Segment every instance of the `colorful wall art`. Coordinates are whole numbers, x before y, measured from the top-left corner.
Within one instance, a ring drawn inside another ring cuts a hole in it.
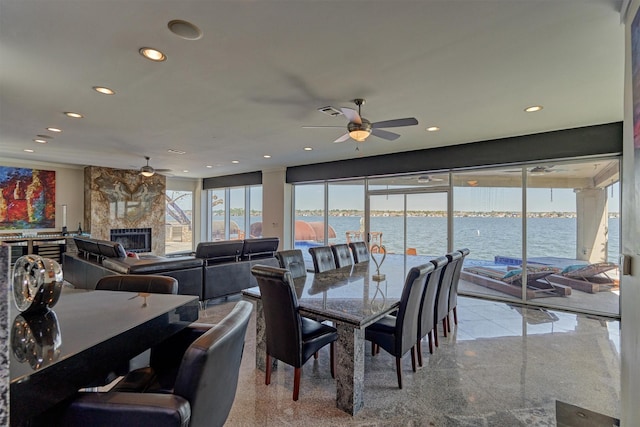
[[[28,229],[55,228],[55,171],[49,171],[33,169],[9,167],[0,166],[0,229]]]

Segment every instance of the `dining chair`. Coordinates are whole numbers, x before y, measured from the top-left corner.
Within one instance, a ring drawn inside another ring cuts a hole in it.
[[[398,309],[396,315],[387,315],[365,329],[365,339],[372,342],[373,353],[377,354],[380,347],[395,357],[398,383],[398,387],[402,390],[402,377],[401,362],[402,358],[407,351],[411,351],[412,369],[416,372],[416,339],[418,332],[419,311],[423,294],[429,274],[434,270],[434,264],[430,263],[411,268],[406,277]]]
[[[294,249],[292,250],[286,250],[280,251],[276,253],[276,257],[278,260],[280,267],[289,270],[293,279],[296,279],[302,277],[306,277],[306,268],[302,251],[298,249]]]
[[[353,265],[354,264],[349,246],[345,243],[346,244],[335,244],[331,246],[331,248],[337,268],[339,268]]]
[[[448,319],[448,315],[449,311],[448,307],[450,290],[452,285],[453,275],[457,263],[462,257],[462,253],[455,251],[445,255],[448,260],[441,277],[436,297],[436,306],[434,320],[434,339],[436,347],[439,346],[438,340],[437,327],[438,323],[442,320],[443,328],[443,333],[446,338],[449,330]]]
[[[332,250],[329,246],[319,246],[315,247],[311,247],[308,249],[312,259],[315,273],[319,273],[323,272],[337,268]]]
[[[350,242],[349,245],[351,249],[355,265],[356,264],[370,261],[370,254],[367,245],[364,241],[356,241],[354,242]]]
[[[126,291],[133,292],[140,292],[166,294],[177,294],[178,290],[178,281],[173,277],[157,275],[140,275],[128,274],[126,275],[111,275],[100,278],[96,284],[96,290]]]
[[[297,402],[299,395],[301,368],[308,359],[326,345],[330,343],[330,358],[331,376],[334,377],[334,342],[338,339],[337,330],[333,327],[305,317],[301,316],[298,309],[298,300],[293,288],[293,280],[289,271],[281,268],[262,265],[257,265],[252,268],[252,273],[257,280],[259,286],[266,328],[266,365],[265,384],[269,386],[271,378],[271,357],[294,367],[294,377],[293,400]]]
[[[102,427],[113,426],[133,426],[152,425],[157,427],[174,426],[187,427],[224,426],[235,397],[246,332],[253,305],[246,301],[240,301],[222,321],[215,325],[193,324],[169,339],[161,351],[154,349],[151,362],[163,359],[179,362],[171,372],[174,376],[171,384],[160,386],[160,378],[167,377],[159,364],[131,373],[107,392],[80,392],[57,414],[57,420],[51,420],[52,424],[69,427],[82,426]]]
[[[458,322],[457,315],[457,301],[458,287],[460,276],[464,261],[466,257],[470,252],[469,248],[465,248],[458,250],[462,255],[461,259],[457,263],[453,273],[452,284],[449,294],[448,309],[449,313],[453,312],[454,322],[457,326]],[[449,317],[447,317],[447,321],[450,327]]]
[[[428,337],[429,351],[433,355],[433,331],[435,327],[434,316],[435,312],[436,298],[437,291],[442,273],[444,268],[448,262],[446,256],[441,256],[429,261],[434,265],[434,269],[430,274],[425,286],[419,311],[419,317],[417,341],[417,346],[418,362],[419,366],[423,366],[421,341],[426,336]]]

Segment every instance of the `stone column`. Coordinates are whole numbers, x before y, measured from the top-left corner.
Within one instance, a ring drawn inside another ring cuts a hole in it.
[[[9,385],[10,381],[9,364],[9,330],[8,326],[9,282],[10,252],[10,246],[4,243],[0,242],[0,365],[0,399],[1,403],[0,410],[0,426],[4,427],[9,425]]]

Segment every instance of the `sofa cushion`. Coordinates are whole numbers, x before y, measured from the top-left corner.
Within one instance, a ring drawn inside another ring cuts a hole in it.
[[[145,274],[158,273],[189,268],[200,267],[203,265],[203,260],[191,257],[179,258],[159,258],[136,259],[132,258],[114,259],[107,259],[103,260],[102,265],[106,268],[113,270],[121,274]]]
[[[274,257],[279,245],[279,237],[262,237],[264,238],[245,239],[242,251],[242,260],[249,260],[261,258],[269,258]]]
[[[244,242],[241,240],[235,240],[233,241],[224,241],[200,242],[197,246],[195,256],[196,258],[200,258],[206,260],[208,265],[216,263],[231,262],[239,260],[243,248]]]

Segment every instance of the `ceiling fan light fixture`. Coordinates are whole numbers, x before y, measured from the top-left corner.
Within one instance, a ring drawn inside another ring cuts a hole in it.
[[[155,173],[154,169],[150,166],[144,165],[146,166],[141,167],[140,172],[140,174],[146,177],[150,177],[154,175]]]
[[[358,130],[353,130],[349,132],[350,137],[356,141],[360,142],[364,142],[370,134],[370,131],[360,129]]]

